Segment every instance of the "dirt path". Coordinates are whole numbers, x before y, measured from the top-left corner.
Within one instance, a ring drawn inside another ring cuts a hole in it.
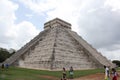
[[[61,80],[59,78],[51,76],[43,75],[42,75],[39,77],[48,79],[53,80]]]
[[[74,79],[66,79],[69,80],[104,80],[104,74],[100,73],[96,74],[94,74],[82,77]],[[55,77],[42,75],[41,77],[40,75],[40,77],[52,80],[61,80]]]
[[[69,80],[104,80],[104,73],[96,73],[98,74],[94,74],[82,77],[73,79],[66,79]],[[48,76],[47,76],[39,76],[45,78],[52,80],[61,80],[57,78],[56,77]],[[118,77],[118,80],[120,80],[120,77]],[[120,75],[120,72],[119,73]]]
[[[94,74],[82,77],[74,79],[72,80],[104,80],[104,74],[100,73],[96,73],[98,74]]]
[[[72,80],[104,80],[104,74],[102,73],[96,73],[98,74],[94,74],[82,77],[74,79]],[[120,77],[118,77],[118,80],[120,80]],[[120,71],[119,74],[120,76]],[[112,78],[110,79],[112,80]]]

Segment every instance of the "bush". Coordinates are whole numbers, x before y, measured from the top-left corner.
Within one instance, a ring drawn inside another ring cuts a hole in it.
[[[113,60],[112,63],[116,64],[119,68],[120,66],[120,61],[118,60]]]

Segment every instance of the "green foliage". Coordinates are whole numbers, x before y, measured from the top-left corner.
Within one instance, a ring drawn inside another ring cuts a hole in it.
[[[23,68],[11,67],[7,70],[4,70],[0,71],[0,80],[60,80],[60,79],[62,76],[62,71],[54,71],[40,70],[27,69]],[[101,69],[93,69],[91,70],[80,70],[74,71],[74,78],[88,75],[98,73],[100,73],[104,71]],[[67,76],[69,79],[69,73],[67,70]],[[42,76],[50,76],[54,78],[44,77]]]
[[[6,58],[10,57],[10,56],[9,52],[5,49],[1,48],[0,51],[0,62],[3,62]]]
[[[6,49],[2,48],[0,48],[0,63],[1,63],[7,59],[8,58],[16,52],[14,50],[12,53],[8,53],[10,52]]]
[[[116,64],[119,68],[120,66],[120,61],[118,60],[113,60],[112,63]]]

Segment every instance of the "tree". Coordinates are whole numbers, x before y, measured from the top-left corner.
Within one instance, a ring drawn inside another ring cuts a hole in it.
[[[112,63],[116,64],[119,68],[120,66],[120,61],[118,60],[113,60]]]
[[[7,49],[1,48],[0,49],[0,63],[1,63],[7,59],[8,58],[16,52],[14,50],[11,54]]]
[[[5,49],[1,48],[0,51],[0,62],[2,62],[7,58],[9,57],[9,52]]]

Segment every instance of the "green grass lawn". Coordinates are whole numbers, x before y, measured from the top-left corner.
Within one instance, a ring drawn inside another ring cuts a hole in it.
[[[51,76],[55,78],[55,80],[60,80],[60,79],[62,75],[62,71],[53,71],[39,70],[27,69],[23,68],[11,67],[7,70],[0,70],[0,80],[54,80],[48,77],[47,78],[45,77],[42,76]],[[74,71],[74,78],[83,76],[91,74],[99,73],[103,72],[103,69],[94,69],[92,70],[80,70]],[[69,74],[67,70],[67,77],[69,77]]]

